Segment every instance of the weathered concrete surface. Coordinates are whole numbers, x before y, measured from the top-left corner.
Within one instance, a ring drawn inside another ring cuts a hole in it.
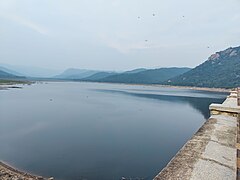
[[[170,162],[153,180],[200,180],[204,179],[211,180],[236,180],[237,164],[237,147],[236,149],[238,126],[238,118],[236,115],[240,108],[237,105],[237,100],[236,96],[231,96],[221,105],[217,105],[218,109],[214,104],[212,110],[210,106],[211,112],[214,108],[213,114],[217,114],[211,116],[198,131],[184,146],[178,153]],[[231,109],[235,110],[231,113]]]
[[[11,167],[1,162],[0,163],[0,180],[53,180],[53,178],[51,178],[47,179],[39,176],[35,176],[27,173],[22,172]]]

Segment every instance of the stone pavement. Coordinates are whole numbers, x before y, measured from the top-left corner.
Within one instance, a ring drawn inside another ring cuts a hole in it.
[[[11,167],[1,162],[0,163],[0,180],[53,180],[53,178],[51,178],[47,179],[39,176],[35,176],[27,173],[22,172]]]

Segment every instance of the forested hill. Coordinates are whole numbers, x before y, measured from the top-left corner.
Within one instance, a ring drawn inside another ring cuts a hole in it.
[[[174,78],[171,78],[163,84],[182,86],[189,86],[204,87],[227,88],[231,88],[240,86],[240,47],[238,47],[232,48],[232,47],[222,51],[218,52],[210,56],[207,61],[193,69],[185,73]]]
[[[190,70],[190,68],[178,68],[174,67],[172,68],[163,68],[146,70],[134,73],[123,73],[110,76],[108,76],[104,78],[97,80],[100,82],[122,83],[141,84],[160,84],[168,79],[169,79],[184,73]]]
[[[0,79],[14,78],[19,78],[19,76],[14,75],[1,70],[0,71]]]

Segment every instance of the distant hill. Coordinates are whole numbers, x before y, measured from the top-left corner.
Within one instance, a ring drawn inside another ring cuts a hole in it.
[[[124,72],[125,73],[129,73],[129,74],[142,72],[148,70],[144,68],[139,68],[137,69],[136,69]]]
[[[173,67],[175,68],[162,68],[156,69],[144,70],[139,72],[133,73],[127,73],[127,72],[110,76],[97,80],[100,82],[104,82],[121,83],[140,84],[159,84],[169,79],[184,73],[190,70],[190,68],[179,68]]]
[[[45,78],[54,76],[60,73],[62,71],[58,70],[45,68],[29,66],[16,65],[12,65],[0,63],[0,69],[11,74],[17,75],[17,76],[34,77],[40,77]],[[1,69],[2,66],[3,69]]]
[[[145,71],[148,69],[140,68],[139,69],[129,70],[131,71],[126,71],[122,73],[112,72],[108,72],[104,71],[96,73],[92,75],[82,79],[80,80],[87,81],[98,81],[105,78],[116,75],[125,74],[133,74]]]
[[[109,72],[100,72],[96,73],[88,77],[82,79],[80,80],[87,81],[97,81],[104,78],[114,75],[118,74],[119,73]]]
[[[18,76],[24,76],[24,75],[13,70],[0,66],[0,70],[13,75]]]
[[[4,71],[0,70],[0,79],[9,79],[20,78],[24,78],[19,76],[18,76],[8,73]]]
[[[53,78],[64,79],[73,79],[71,80],[78,79],[82,79],[93,75],[99,72],[99,71],[92,70],[78,69],[71,68],[66,70],[61,74],[56,76]]]
[[[185,86],[208,87],[223,88],[228,88],[239,87],[240,85],[240,47],[238,47],[232,48],[232,47],[222,51],[218,52],[210,56],[207,61],[193,69],[177,77],[168,80],[168,81],[164,83],[170,85]]]

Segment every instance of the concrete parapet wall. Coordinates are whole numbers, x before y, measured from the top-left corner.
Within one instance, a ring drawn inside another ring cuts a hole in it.
[[[238,124],[240,109],[238,105],[238,96],[236,91],[230,94],[223,104],[214,104],[210,105],[211,116],[203,125],[198,131],[184,146],[177,154],[169,163],[153,180],[200,180],[204,179],[211,180],[236,180],[237,176],[237,148],[236,148],[238,132]]]

